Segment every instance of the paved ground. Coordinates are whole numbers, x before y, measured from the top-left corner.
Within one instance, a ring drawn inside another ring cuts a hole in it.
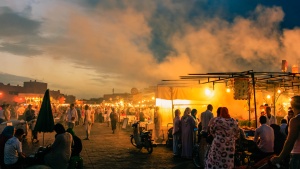
[[[100,123],[95,123],[92,128],[91,136],[91,140],[82,140],[83,144],[83,149],[81,155],[84,161],[84,168],[89,169],[101,169],[115,169],[119,168],[126,169],[155,169],[162,169],[162,168],[166,169],[171,168],[178,169],[189,168],[191,169],[195,168],[191,160],[186,160],[179,158],[174,158],[171,150],[164,145],[159,145],[155,147],[152,154],[147,153],[146,148],[141,151],[131,145],[130,141],[131,127],[127,127],[127,129],[117,129],[116,133],[112,134],[111,128],[106,126],[108,124]],[[30,139],[23,143],[23,148],[25,153],[30,154],[35,152],[38,148],[38,147],[43,145],[43,135],[42,133],[38,135],[40,142],[38,143],[32,144]],[[77,136],[78,136],[82,139],[85,138],[85,133],[84,126],[76,126],[74,130]],[[44,133],[45,142],[45,146],[53,142],[54,138],[54,133]]]

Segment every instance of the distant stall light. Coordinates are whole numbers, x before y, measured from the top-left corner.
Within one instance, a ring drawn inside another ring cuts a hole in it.
[[[281,91],[282,90],[278,89],[277,93],[281,93]]]
[[[226,88],[226,92],[229,93],[230,93],[231,89],[230,91],[230,88]]]
[[[205,89],[205,95],[211,97],[215,94],[214,93],[211,89],[206,88],[208,89]]]
[[[269,95],[267,95],[267,99],[270,99],[272,97]]]

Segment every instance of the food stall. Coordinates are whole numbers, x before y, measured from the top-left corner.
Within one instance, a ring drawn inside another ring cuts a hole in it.
[[[244,120],[248,120],[248,126],[257,127],[257,120],[261,112],[260,106],[267,104],[270,106],[275,117],[278,115],[283,116],[288,108],[289,106],[289,98],[300,93],[300,74],[296,72],[254,72],[252,69],[247,71],[239,72],[226,72],[198,74],[189,74],[185,76],[180,76],[180,80],[162,80],[162,83],[158,85],[157,106],[166,106],[167,101],[169,105],[167,111],[173,113],[168,113],[169,117],[167,123],[174,117],[174,111],[178,105],[183,105],[185,106],[180,108],[182,113],[187,106],[193,108],[197,106],[199,107],[198,111],[198,115],[205,109],[207,104],[212,104],[214,107],[214,115],[216,115],[215,110],[219,107],[227,106],[232,117]],[[203,105],[204,107],[199,106],[199,105]]]

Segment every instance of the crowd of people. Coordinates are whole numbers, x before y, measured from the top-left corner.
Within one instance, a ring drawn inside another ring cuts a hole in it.
[[[300,119],[299,115],[300,111],[300,96],[294,96],[291,102],[291,106],[288,111],[288,115],[281,120],[281,124],[277,124],[276,118],[271,113],[271,107],[267,105],[265,109],[265,114],[262,114],[259,119],[260,126],[255,129],[253,139],[247,139],[245,132],[238,124],[238,120],[231,117],[227,107],[219,107],[217,110],[217,117],[213,117],[213,107],[210,103],[207,107],[207,110],[197,115],[197,110],[187,107],[182,116],[179,109],[175,109],[175,117],[173,120],[173,129],[172,133],[173,137],[173,151],[174,157],[180,157],[186,159],[192,159],[193,153],[193,147],[195,144],[199,144],[200,150],[199,155],[201,168],[234,168],[236,163],[235,162],[236,151],[242,147],[245,140],[247,141],[248,151],[252,153],[251,158],[255,163],[267,157],[278,155],[271,159],[273,164],[282,163],[287,164],[290,157],[290,168],[300,168]],[[249,141],[253,143],[253,147],[250,147]]]
[[[79,157],[82,149],[82,143],[80,138],[76,136],[73,130],[74,126],[79,124],[78,112],[77,111],[74,104],[70,104],[69,108],[65,110],[64,117],[64,122],[60,123],[56,123],[53,129],[56,133],[54,142],[48,147],[47,152],[43,158],[42,163],[52,168],[63,168],[67,169],[70,161],[71,157]],[[27,139],[24,129],[19,128],[17,129],[13,126],[6,126],[2,132],[0,136],[0,162],[1,168],[22,168],[20,167],[31,165],[35,163],[29,156],[24,154],[22,150],[22,143],[23,139]],[[36,106],[34,110],[32,105],[28,105],[21,111],[19,110],[21,113],[14,117],[14,119],[25,120],[30,126],[32,133],[32,143],[37,143],[38,141],[37,133],[34,129],[34,122],[38,115],[38,110]],[[82,122],[86,129],[87,137],[84,139],[89,139],[93,116],[92,115],[90,106],[86,105],[82,111],[84,114],[84,118]],[[8,113],[6,113],[8,107],[5,103],[0,111],[0,114],[4,114],[3,122],[12,120],[13,119],[6,118]],[[66,126],[67,130],[64,130]]]
[[[200,166],[203,168],[234,168],[235,164],[234,157],[237,149],[243,146],[241,140],[246,139],[245,131],[239,126],[238,121],[230,116],[230,112],[227,107],[219,107],[216,112],[217,116],[213,116],[213,106],[209,104],[206,111],[199,114],[197,110],[187,107],[182,114],[179,109],[175,109],[175,117],[173,120],[173,153],[175,157],[180,157],[186,159],[193,159],[193,146],[199,143],[200,150],[199,154]],[[290,168],[299,168],[300,154],[300,120],[299,116],[300,112],[300,96],[293,96],[287,116],[283,118],[279,125],[271,112],[271,107],[266,104],[265,113],[259,117],[259,127],[255,129],[253,140],[255,146],[251,148],[252,157],[256,162],[271,155],[278,155],[271,159],[273,164],[290,161]],[[53,129],[57,133],[54,141],[44,159],[45,164],[53,168],[67,168],[69,160],[73,156],[79,156],[82,149],[81,139],[75,135],[73,128],[77,125],[83,125],[86,130],[86,138],[83,140],[89,140],[92,127],[96,118],[101,122],[107,122],[107,126],[111,128],[113,134],[115,133],[116,125],[120,120],[121,112],[113,107],[94,108],[88,105],[81,107],[70,104],[69,108],[62,113],[64,123],[57,123]],[[23,129],[16,129],[12,126],[6,126],[0,136],[0,154],[2,158],[0,160],[1,168],[3,168],[26,163],[26,156],[22,151],[22,139],[27,138]],[[38,112],[38,108],[31,105],[17,109],[14,115],[10,112],[10,105],[5,104],[0,111],[0,120],[5,121],[9,120],[14,116],[25,121],[30,122],[37,118]],[[153,118],[154,123],[158,125],[159,113],[159,107],[154,109]],[[34,131],[32,126],[32,142],[38,142],[37,132]],[[154,126],[155,133],[160,132],[160,126]],[[53,116],[58,110],[54,108]],[[97,118],[94,117],[97,113]]]
[[[59,119],[54,127],[54,131],[56,132],[55,139],[44,159],[45,164],[53,168],[66,168],[71,157],[74,156],[79,156],[82,149],[82,143],[80,138],[76,136],[73,130],[75,126],[84,126],[86,131],[86,137],[82,140],[90,140],[90,134],[94,122],[107,123],[107,126],[111,128],[113,135],[115,132],[118,121],[119,123],[123,110],[108,106],[93,106],[87,105],[79,106],[71,103],[68,107],[64,106],[52,106],[52,111],[53,117]],[[6,126],[0,136],[0,155],[2,154],[0,162],[2,168],[25,165],[29,163],[30,159],[22,152],[22,140],[27,139],[27,135],[23,129],[16,129],[12,126]],[[35,123],[39,113],[39,108],[30,104],[28,105],[24,105],[12,106],[8,104],[4,104],[0,106],[0,119],[1,123],[6,121],[8,122],[12,120],[25,120],[29,126],[32,138],[31,139],[32,143],[36,143],[39,142],[38,137],[38,132],[34,130]],[[6,148],[8,144],[13,144],[10,149]],[[138,116],[142,113],[135,113]],[[10,141],[12,137],[14,141]]]

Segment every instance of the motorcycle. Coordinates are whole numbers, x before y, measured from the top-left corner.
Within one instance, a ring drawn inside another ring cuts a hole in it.
[[[148,152],[150,155],[153,151],[153,145],[152,141],[154,141],[150,138],[152,138],[152,133],[151,135],[150,131],[146,131],[144,130],[139,133],[138,131],[139,129],[139,121],[133,124],[132,125],[133,129],[133,133],[134,134],[130,135],[131,139],[131,144],[141,150],[143,148],[145,148]]]

